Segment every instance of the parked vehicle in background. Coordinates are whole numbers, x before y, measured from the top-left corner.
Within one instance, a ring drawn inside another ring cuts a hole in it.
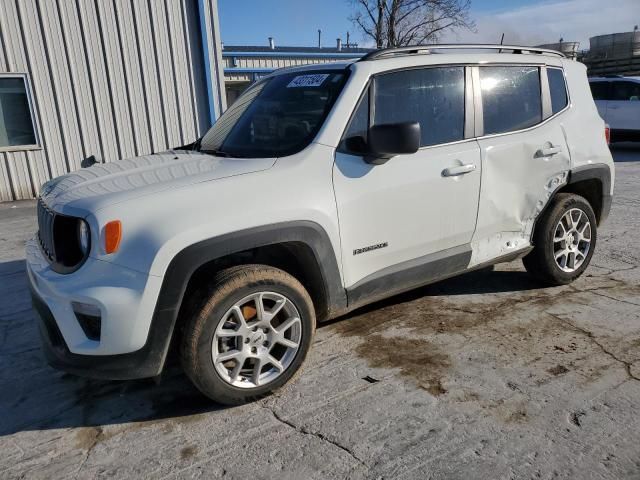
[[[183,149],[95,166],[57,178],[44,185],[38,204],[38,233],[25,250],[35,309],[40,313],[45,352],[52,365],[74,373],[112,379],[138,378],[159,375],[171,346],[179,348],[185,372],[202,392],[221,403],[235,404],[257,399],[284,385],[298,371],[310,347],[316,325],[368,303],[436,281],[493,264],[522,258],[527,270],[546,285],[570,284],[585,271],[595,250],[598,229],[610,210],[614,178],[613,161],[605,140],[605,129],[589,90],[585,67],[553,51],[526,47],[446,45],[379,50],[353,62],[306,66],[279,71],[255,83],[229,108],[199,142]]]
[[[609,76],[611,77],[594,77],[589,79],[591,91],[600,115],[611,128],[611,141],[640,141],[640,77]]]

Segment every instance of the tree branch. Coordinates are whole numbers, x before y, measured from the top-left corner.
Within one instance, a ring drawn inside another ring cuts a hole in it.
[[[444,31],[458,28],[473,29],[476,25],[469,17],[469,13],[471,4],[470,0],[349,0],[356,10],[356,14],[349,18],[366,37],[374,40],[378,46],[400,46],[414,44],[420,44],[438,37]]]

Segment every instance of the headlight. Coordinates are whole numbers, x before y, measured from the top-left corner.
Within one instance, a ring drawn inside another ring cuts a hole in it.
[[[87,255],[89,251],[90,247],[90,233],[88,224],[83,220],[80,219],[78,223],[78,242],[81,251],[83,255]]]

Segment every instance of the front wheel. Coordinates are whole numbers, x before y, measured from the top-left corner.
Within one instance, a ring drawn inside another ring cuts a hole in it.
[[[304,288],[294,277],[279,269],[262,265],[247,265],[224,270],[216,274],[211,284],[196,295],[194,300],[198,302],[183,331],[181,354],[183,368],[192,381],[205,395],[218,402],[226,404],[242,404],[265,396],[287,383],[300,368],[309,349],[315,328],[315,319],[312,301]]]
[[[562,285],[570,283],[580,276],[588,266],[594,252],[597,236],[597,227],[596,218],[592,208],[586,199],[578,195],[566,193],[559,193],[554,198],[551,205],[539,220],[534,233],[533,239],[534,249],[522,260],[527,271],[542,282],[549,285]]]

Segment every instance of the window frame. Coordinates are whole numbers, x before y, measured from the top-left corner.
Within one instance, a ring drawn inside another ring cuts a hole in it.
[[[545,118],[543,114],[544,120],[551,117],[559,114],[568,109],[571,103],[566,75],[564,69],[561,67],[545,65],[544,67],[544,77],[547,91],[548,95],[549,109],[549,116]],[[548,83],[548,69],[553,69],[561,71],[564,82],[567,103],[564,108],[560,110],[554,114],[552,106],[551,92],[550,87]],[[544,93],[544,86],[542,86],[542,90]],[[543,106],[544,109],[544,103]]]
[[[374,113],[375,78],[382,75],[408,70],[434,68],[459,67],[465,67],[465,113],[464,138],[456,141],[420,147],[419,151],[431,148],[467,142],[469,141],[521,133],[538,128],[569,110],[573,105],[565,70],[562,66],[531,62],[523,63],[506,62],[468,63],[454,63],[434,64],[400,67],[375,73],[370,76],[362,90],[341,135],[337,150],[338,152],[355,155],[360,153],[348,151],[344,146],[345,137],[366,92],[369,91],[369,127],[371,126]],[[524,129],[485,135],[484,130],[482,95],[480,84],[480,67],[534,67],[539,69],[542,107],[542,121]],[[546,68],[552,68],[561,70],[564,78],[567,98],[567,105],[556,113],[552,114],[551,98]]]
[[[12,72],[2,72],[0,75],[0,79],[11,78],[18,78],[23,80],[28,103],[32,126],[36,143],[27,145],[18,145],[0,146],[0,152],[10,152],[25,151],[42,150],[41,139],[38,120],[36,115],[36,111],[34,97],[32,87],[28,73]]]
[[[381,76],[405,71],[441,68],[462,67],[464,70],[464,109],[463,138],[458,140],[430,145],[421,146],[417,151],[448,145],[452,145],[471,141],[476,139],[474,134],[475,130],[474,101],[475,97],[473,87],[471,69],[474,65],[462,62],[458,63],[451,63],[409,66],[391,69],[375,73],[371,75],[360,94],[347,123],[341,135],[337,151],[343,153],[354,155],[361,155],[356,152],[350,152],[344,145],[345,136],[351,126],[357,111],[361,104],[367,92],[369,93],[369,120],[368,127],[370,128],[375,117],[375,97],[376,79]]]
[[[361,92],[355,105],[351,112],[350,116],[342,133],[336,150],[338,152],[353,155],[360,155],[359,153],[350,151],[345,145],[346,135],[355,119],[358,110],[363,102],[368,93],[368,118],[367,129],[371,127],[372,114],[371,116],[372,106],[371,98],[372,90],[372,78],[369,78]]]
[[[506,63],[492,62],[490,63],[476,64],[471,67],[474,83],[476,120],[475,125],[476,128],[475,133],[477,139],[493,138],[498,136],[511,135],[526,132],[541,127],[565,112],[573,106],[564,69],[560,66],[532,62],[522,63]],[[504,132],[489,134],[484,134],[484,125],[482,95],[480,84],[480,68],[485,67],[534,67],[539,69],[540,80],[542,115],[542,120],[534,125],[522,129]],[[567,106],[553,115],[551,105],[551,99],[546,68],[562,69],[567,96]]]

